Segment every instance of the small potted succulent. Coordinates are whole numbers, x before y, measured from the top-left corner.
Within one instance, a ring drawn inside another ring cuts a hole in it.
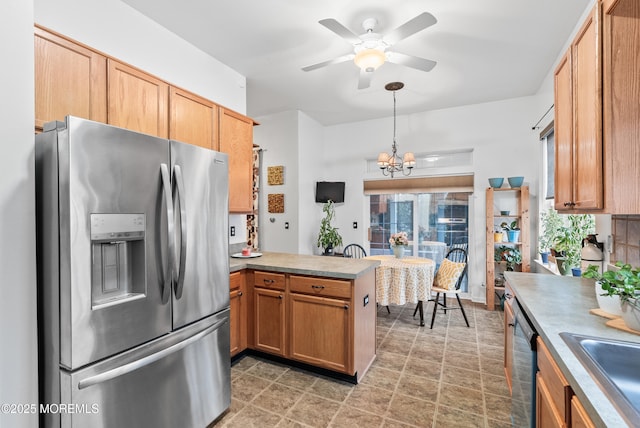
[[[510,223],[506,222],[502,222],[500,226],[503,230],[507,232],[508,242],[518,242],[520,234],[520,229],[518,225],[517,220],[515,220]]]
[[[616,266],[619,270],[609,270],[603,273],[599,273],[599,267],[595,265],[590,265],[582,275],[583,277],[596,279],[596,289],[600,288],[602,293],[596,293],[601,296],[618,296],[622,317],[626,325],[633,330],[640,331],[640,269],[634,268],[629,264],[625,264],[617,261]]]
[[[396,258],[402,258],[404,254],[404,248],[408,245],[409,241],[408,240],[408,236],[406,232],[400,232],[390,235],[389,242],[392,248],[394,254]]]

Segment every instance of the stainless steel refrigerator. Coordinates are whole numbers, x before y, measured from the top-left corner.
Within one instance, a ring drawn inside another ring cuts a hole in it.
[[[36,184],[40,391],[44,427],[206,427],[230,405],[228,214],[228,166],[226,154],[69,116],[62,122],[51,122],[36,139]]]

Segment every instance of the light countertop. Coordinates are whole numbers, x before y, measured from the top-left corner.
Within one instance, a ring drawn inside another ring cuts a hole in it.
[[[355,279],[373,269],[381,263],[379,261],[328,256],[304,255],[300,255],[287,253],[267,252],[263,252],[261,257],[247,258],[230,258],[230,273],[244,269],[255,269],[276,272],[324,277],[348,279]]]
[[[565,377],[582,403],[596,426],[601,427],[622,427],[627,425],[623,418],[564,341],[559,335],[561,331],[618,340],[622,340],[640,343],[640,336],[613,328],[605,325],[606,319],[589,313],[590,309],[597,308],[594,280],[585,278],[528,273],[506,272],[505,276],[516,297],[534,325],[538,333],[550,351]]]

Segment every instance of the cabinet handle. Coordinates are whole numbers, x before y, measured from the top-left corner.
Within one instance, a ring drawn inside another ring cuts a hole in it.
[[[571,203],[570,202],[566,202],[563,204],[566,208],[567,207],[571,206]]]
[[[275,281],[272,279],[263,279],[264,284],[273,284]]]
[[[515,327],[515,323],[509,323],[508,326],[511,327]]]
[[[344,309],[347,310],[349,309],[349,305],[344,305]]]
[[[239,292],[238,295],[239,297],[243,296],[243,292]]]
[[[311,287],[314,289],[320,289],[320,290],[325,288],[325,286],[321,285],[312,285]]]
[[[278,296],[279,299],[283,299],[283,296],[281,295]]]

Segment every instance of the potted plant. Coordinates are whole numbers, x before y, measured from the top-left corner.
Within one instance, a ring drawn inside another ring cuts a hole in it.
[[[520,250],[517,248],[511,247],[504,245],[500,245],[496,250],[494,254],[494,260],[497,262],[505,262],[506,267],[506,271],[515,271],[516,267],[522,263],[522,258]]]
[[[563,275],[569,274],[572,268],[580,269],[582,243],[586,236],[595,232],[595,221],[593,215],[587,214],[572,214],[565,217],[566,221],[555,241],[555,251],[560,254],[560,257],[556,257],[558,264],[558,268]],[[581,275],[576,271],[577,276]]]
[[[334,248],[342,244],[342,237],[338,232],[338,228],[332,226],[331,222],[335,215],[334,205],[332,201],[328,201],[323,206],[323,212],[325,213],[325,217],[321,221],[320,229],[317,242],[317,246],[324,249],[324,255],[332,255]]]
[[[391,235],[389,241],[393,251],[396,258],[402,258],[404,253],[404,248],[408,245],[409,241],[408,240],[408,236],[406,232],[399,232]]]
[[[553,246],[558,236],[563,225],[563,220],[555,209],[551,208],[541,214],[541,224],[538,242],[539,244],[539,250],[543,264],[548,264],[548,257]]]
[[[628,264],[617,262],[616,266],[619,270],[609,270],[603,273],[599,272],[598,266],[594,265],[590,265],[582,275],[584,277],[596,279],[596,289],[598,284],[603,292],[598,294],[606,296],[618,296],[623,320],[628,327],[634,330],[640,331],[640,270]]]
[[[518,242],[520,233],[520,229],[518,225],[517,220],[514,220],[510,223],[506,222],[502,222],[500,226],[503,230],[507,232],[508,242]]]

